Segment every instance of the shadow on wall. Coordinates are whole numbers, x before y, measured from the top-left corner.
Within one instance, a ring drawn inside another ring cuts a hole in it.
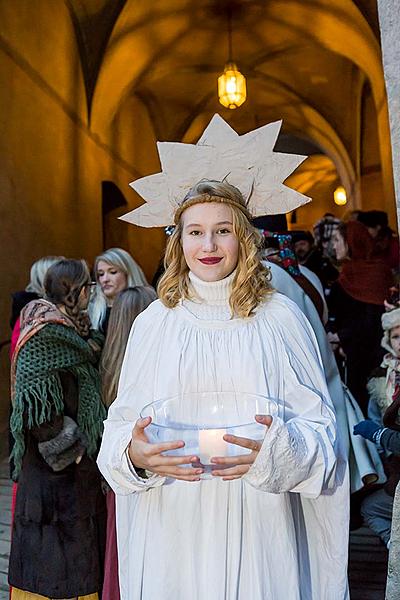
[[[102,219],[103,241],[103,249],[117,247],[128,248],[128,239],[127,224],[117,218],[129,210],[126,200],[124,196],[116,184],[110,181],[102,181]]]

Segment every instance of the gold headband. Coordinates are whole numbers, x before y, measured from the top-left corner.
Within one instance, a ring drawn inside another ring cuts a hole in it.
[[[201,194],[188,198],[182,202],[175,212],[174,217],[174,224],[177,225],[183,212],[189,207],[197,204],[204,203],[214,202],[227,204],[235,207],[240,209],[242,213],[246,216],[249,221],[251,221],[252,217],[249,211],[246,206],[242,203],[233,199],[220,196],[213,195],[206,193],[205,194]]]

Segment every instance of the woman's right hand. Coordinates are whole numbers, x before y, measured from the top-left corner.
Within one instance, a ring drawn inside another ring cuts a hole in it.
[[[204,469],[196,467],[180,467],[180,465],[191,463],[199,463],[199,457],[191,455],[185,456],[165,456],[161,453],[163,452],[184,447],[184,441],[178,441],[155,444],[149,442],[144,429],[151,423],[151,417],[147,417],[143,419],[138,419],[132,432],[132,437],[128,451],[130,459],[135,468],[139,468],[147,470],[164,477],[168,477],[186,481],[199,481]]]

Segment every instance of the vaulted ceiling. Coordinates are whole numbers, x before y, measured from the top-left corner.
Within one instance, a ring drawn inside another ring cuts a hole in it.
[[[99,0],[66,0],[74,25],[80,52],[87,96],[88,120],[93,131],[101,137],[106,137],[128,97],[136,96],[144,103],[150,116],[156,139],[195,141],[212,114],[218,110],[240,133],[283,117],[283,134],[276,149],[299,151],[315,156],[310,165],[303,168],[306,177],[295,179],[305,192],[324,181],[331,187],[333,179],[344,183],[354,207],[361,205],[361,178],[366,167],[381,172],[383,192],[389,205],[393,200],[393,188],[387,107],[379,38],[376,0]],[[248,99],[240,109],[232,111],[219,106],[216,91],[216,81],[228,57],[227,14],[231,15],[233,37],[233,56],[247,79]]]

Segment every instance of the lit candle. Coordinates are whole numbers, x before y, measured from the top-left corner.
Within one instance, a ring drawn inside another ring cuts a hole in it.
[[[204,465],[210,464],[211,457],[222,457],[227,455],[227,442],[223,441],[223,437],[226,433],[226,429],[211,429],[209,430],[199,430],[199,452],[200,462]]]

